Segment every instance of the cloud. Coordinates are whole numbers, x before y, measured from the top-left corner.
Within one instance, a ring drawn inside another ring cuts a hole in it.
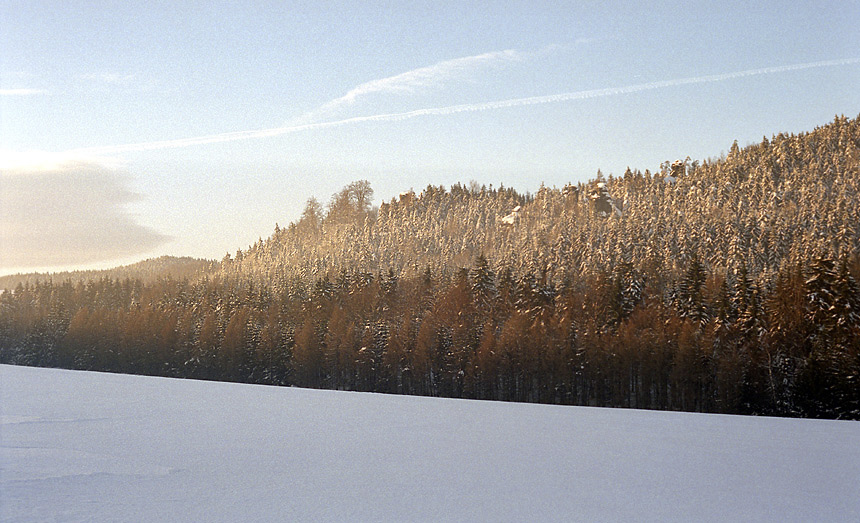
[[[101,72],[79,74],[74,77],[77,81],[76,88],[85,91],[105,94],[119,92],[145,92],[152,91],[158,88],[158,81],[152,78],[148,78],[135,73],[131,73],[105,71]]]
[[[72,151],[64,152],[50,152],[34,150],[26,151],[16,151],[0,149],[0,171],[5,176],[12,176],[43,171],[62,170],[73,164],[92,164],[116,170],[120,168],[121,163],[117,158],[90,154]]]
[[[101,262],[146,253],[168,241],[169,237],[137,223],[124,206],[140,198],[128,188],[130,180],[127,175],[113,168],[90,162],[70,162],[52,165],[48,162],[40,167],[32,165],[0,170],[0,243],[0,268],[46,267]]]
[[[520,61],[527,55],[515,50],[504,50],[443,61],[430,66],[423,67],[392,76],[363,83],[355,87],[342,96],[326,103],[317,109],[304,115],[291,123],[295,124],[310,123],[324,116],[330,116],[342,108],[354,104],[358,99],[375,94],[412,94],[421,89],[440,88],[452,80],[466,77],[481,68],[495,67],[512,62]]]
[[[46,89],[24,88],[5,88],[0,90],[0,96],[24,96],[45,95],[49,93]]]
[[[687,85],[727,81],[740,78],[797,71],[818,68],[860,64],[860,58],[851,58],[789,65],[747,70],[713,75],[692,77],[607,88],[487,102],[421,109],[397,113],[387,113],[316,123],[306,123],[265,129],[240,131],[178,139],[146,142],[122,145],[76,149],[62,154],[106,155],[184,147],[207,144],[273,137],[299,132],[337,127],[365,122],[382,121],[400,121],[425,116],[442,116],[460,113],[484,111],[543,104],[558,103],[594,98],[614,96]]]
[[[132,84],[136,78],[136,74],[124,74],[108,72],[103,72],[101,73],[91,73],[79,75],[80,79],[106,84],[123,86]]]

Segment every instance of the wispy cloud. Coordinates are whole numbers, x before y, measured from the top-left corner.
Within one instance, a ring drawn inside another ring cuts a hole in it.
[[[527,54],[514,50],[504,50],[443,61],[430,66],[423,67],[392,76],[363,83],[353,88],[342,96],[324,104],[317,109],[308,113],[293,121],[294,125],[313,122],[336,113],[340,109],[351,105],[361,98],[375,94],[411,94],[420,90],[441,88],[453,80],[467,78],[476,71],[483,68],[500,66],[507,63],[521,61]]]
[[[80,79],[112,85],[128,85],[133,83],[136,78],[136,74],[126,74],[110,72],[102,72],[100,73],[88,73],[79,75]]]
[[[27,169],[0,169],[0,245],[0,268],[48,267],[108,261],[146,253],[170,239],[166,236],[136,222],[124,206],[141,198],[129,189],[130,181],[129,176],[119,170],[94,163],[73,162],[57,165],[45,164],[42,169],[32,165]]]
[[[75,151],[53,152],[35,150],[21,151],[14,151],[0,148],[0,172],[5,176],[18,175],[44,171],[64,170],[71,165],[94,165],[117,170],[121,168],[121,162],[118,158]]]
[[[223,142],[265,138],[299,132],[337,127],[365,122],[384,121],[399,121],[425,116],[438,116],[469,112],[485,111],[533,105],[557,103],[628,94],[687,85],[720,82],[748,77],[791,72],[818,68],[851,65],[860,63],[860,58],[844,59],[812,62],[732,72],[712,75],[683,78],[600,89],[570,92],[557,94],[433,108],[429,108],[397,113],[389,113],[355,117],[332,121],[294,125],[265,129],[241,131],[173,140],[155,141],[123,145],[77,149],[67,153],[80,154],[112,155],[129,152],[176,148]]]
[[[101,72],[85,73],[76,75],[77,85],[78,89],[85,91],[100,93],[127,92],[139,92],[152,91],[158,87],[158,82],[152,78],[148,78],[137,73],[133,73],[106,71]]]
[[[49,93],[47,89],[23,88],[4,88],[0,90],[0,96],[24,96],[45,95]]]

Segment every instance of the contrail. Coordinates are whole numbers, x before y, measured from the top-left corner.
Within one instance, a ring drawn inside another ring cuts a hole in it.
[[[379,93],[409,93],[421,88],[444,85],[447,81],[466,74],[480,67],[498,66],[506,62],[514,62],[523,60],[529,54],[510,49],[442,61],[432,65],[419,68],[392,76],[363,83],[350,90],[344,95],[328,102],[296,120],[284,124],[290,126],[312,123],[325,114],[333,115],[339,108],[353,104],[357,100],[364,96]]]
[[[635,93],[684,85],[719,82],[746,77],[860,63],[860,58],[848,58],[755,69],[719,74],[652,82],[621,87],[616,87],[496,101],[420,109],[406,112],[381,114],[348,118],[335,121],[286,126],[264,129],[232,132],[188,138],[99,147],[84,148],[67,151],[69,153],[109,155],[124,153],[186,147],[190,146],[271,137],[312,130],[330,128],[365,122],[386,121],[400,121],[423,116],[446,115],[468,112],[483,111],[542,104],[556,103]]]

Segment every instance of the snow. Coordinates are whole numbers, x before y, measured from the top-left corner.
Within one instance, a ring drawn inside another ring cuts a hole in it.
[[[522,207],[518,205],[513,209],[511,213],[501,218],[501,222],[505,224],[511,225],[515,224],[518,218],[518,214]]]
[[[534,405],[283,388],[7,366],[0,366],[0,521],[580,521],[860,521],[860,423]]]

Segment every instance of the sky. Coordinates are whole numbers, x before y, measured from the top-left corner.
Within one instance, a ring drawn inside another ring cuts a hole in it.
[[[407,2],[52,2],[0,0],[0,274],[110,267],[166,254],[218,259],[271,234],[275,227],[296,220],[310,196],[324,202],[353,180],[369,179],[378,204],[406,190],[473,181],[529,191],[592,179],[598,171],[620,175],[626,167],[656,170],[664,160],[713,158],[728,150],[735,139],[743,146],[780,132],[805,132],[832,121],[835,115],[860,115],[860,3],[856,2]]]

